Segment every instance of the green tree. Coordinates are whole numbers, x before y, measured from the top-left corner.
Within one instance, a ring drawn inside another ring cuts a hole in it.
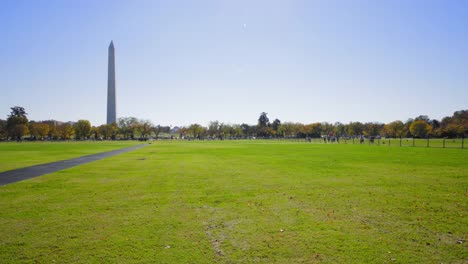
[[[207,132],[210,137],[219,137],[220,135],[220,122],[216,120],[217,121],[210,121],[208,125],[208,129]]]
[[[228,134],[228,130],[227,125],[223,123],[219,123],[218,127],[217,138],[222,140],[223,139],[227,136],[225,135]]]
[[[276,119],[273,121],[271,126],[274,131],[277,132],[280,125],[281,125],[281,121],[278,119]]]
[[[198,124],[192,124],[187,128],[187,132],[194,138],[200,139],[203,135],[205,129],[200,125]]]
[[[429,124],[432,128],[432,132],[431,135],[434,136],[438,137],[440,136],[442,131],[441,130],[441,125],[439,121],[435,119],[431,120],[430,120]]]
[[[346,135],[346,129],[345,125],[339,122],[336,122],[334,125],[334,134],[338,137]]]
[[[153,127],[153,131],[155,135],[156,140],[159,136],[159,134],[163,132],[164,129],[165,128],[160,125],[157,125]]]
[[[241,125],[237,124],[233,124],[235,125],[232,125],[232,129],[234,130],[234,136],[239,137],[243,136],[243,134],[242,130]]]
[[[222,128],[222,132],[227,138],[227,136],[232,137],[234,136],[235,131],[233,126],[229,124],[223,124]]]
[[[259,126],[263,126],[264,127],[269,125],[269,117],[268,119],[267,114],[266,112],[262,112],[260,115],[259,119],[258,120],[258,124]]]
[[[118,119],[117,123],[118,131],[119,134],[123,135],[124,139],[129,139],[129,138],[133,139],[136,131],[138,127],[139,123],[138,119],[134,117],[123,117]]]
[[[23,107],[15,106],[16,107],[11,107],[11,112],[7,119],[7,127],[8,133],[11,138],[15,138],[17,140],[21,140],[23,136],[29,133],[28,128],[28,123],[27,114],[24,108]]]
[[[403,130],[402,133],[402,137],[411,137],[412,135],[410,131],[410,127],[414,120],[415,119],[409,118],[404,124]]]
[[[7,139],[8,135],[7,125],[7,121],[5,120],[0,119],[0,140],[4,140]]]
[[[262,112],[259,117],[257,127],[257,135],[261,137],[264,137],[269,136],[269,132],[268,127],[270,126],[269,119],[266,112]]]
[[[425,123],[430,123],[430,118],[426,115],[419,115],[418,117],[414,118],[414,121],[419,121],[421,120],[427,122]]]
[[[142,138],[145,139],[151,134],[154,129],[154,126],[151,121],[147,120],[139,120],[137,126],[137,130]]]
[[[334,126],[331,124],[327,122],[323,122],[322,121],[321,126],[322,132],[321,130],[322,135],[325,135],[330,136],[334,135]]]
[[[252,136],[254,133],[254,129],[250,126],[247,124],[243,123],[240,125],[241,133],[244,136]]]
[[[88,139],[91,133],[91,126],[92,128],[90,121],[86,120],[78,120],[74,125],[75,134],[77,139]]]
[[[290,122],[285,122],[281,124],[278,129],[278,133],[284,137],[295,137],[296,135],[297,129],[296,131],[296,126],[294,123]]]

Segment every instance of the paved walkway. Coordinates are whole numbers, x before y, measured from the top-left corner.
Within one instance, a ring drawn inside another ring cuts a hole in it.
[[[147,146],[147,144],[142,144],[129,147],[115,150],[101,153],[84,156],[76,158],[49,163],[32,166],[3,172],[0,172],[0,186],[16,182],[51,173],[72,167],[83,164],[99,160],[108,157],[127,152],[141,148]]]

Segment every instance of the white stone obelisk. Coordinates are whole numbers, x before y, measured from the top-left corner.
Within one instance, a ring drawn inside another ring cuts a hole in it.
[[[113,41],[110,42],[108,53],[108,83],[107,106],[107,124],[110,124],[116,122],[116,91],[115,68],[115,51],[113,43]]]

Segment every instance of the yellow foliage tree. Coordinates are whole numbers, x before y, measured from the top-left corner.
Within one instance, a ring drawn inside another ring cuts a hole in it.
[[[431,127],[426,121],[422,120],[418,120],[413,122],[412,123],[410,126],[410,131],[413,136],[421,138],[426,137],[431,130]]]

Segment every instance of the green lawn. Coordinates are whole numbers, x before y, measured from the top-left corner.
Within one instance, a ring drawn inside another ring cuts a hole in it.
[[[461,138],[448,139],[432,138],[428,139],[430,140],[419,138],[402,138],[401,140],[398,138],[385,138],[381,139],[375,139],[373,143],[370,143],[367,139],[361,144],[366,145],[375,145],[383,147],[415,147],[456,148],[464,148],[468,149],[468,140],[464,140]],[[347,139],[349,140],[342,139],[338,142],[327,142],[327,144],[352,144],[359,145],[359,139],[358,138],[354,139]],[[275,139],[273,140],[280,141],[300,142],[304,142],[307,140],[305,138],[301,138],[295,139]],[[311,141],[313,143],[324,143],[322,138],[312,138]]]
[[[142,149],[18,183],[0,187],[0,262],[79,263],[353,263],[466,263],[468,259],[468,150],[456,149],[369,146],[365,145],[312,144],[288,142],[236,141],[232,142],[156,142]]]
[[[86,155],[118,149],[137,144],[135,141],[121,141],[115,142],[107,141],[91,142],[84,141],[82,142],[27,142],[18,143],[16,142],[0,143],[0,172],[35,165],[73,158]]]

